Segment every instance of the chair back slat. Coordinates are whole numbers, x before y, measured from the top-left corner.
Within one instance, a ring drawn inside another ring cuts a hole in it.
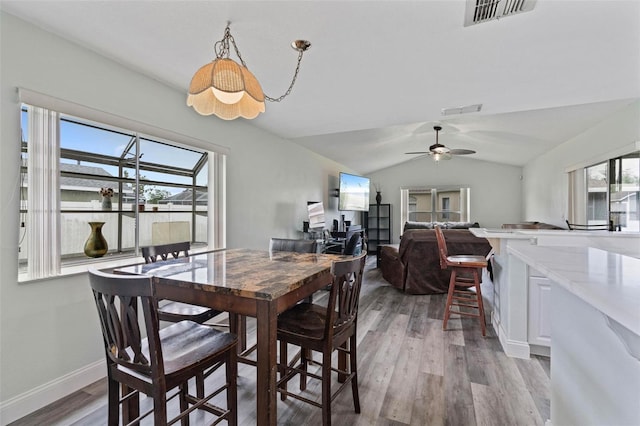
[[[190,242],[187,241],[183,242],[173,243],[143,247],[142,248],[142,254],[147,264],[161,260],[166,260],[171,257],[175,259],[179,258],[182,253],[185,257],[189,255],[190,246]]]
[[[325,334],[329,335],[338,329],[346,327],[356,320],[359,303],[359,298],[366,258],[366,252],[359,256],[349,260],[341,261],[337,261],[332,264],[332,270],[333,278],[329,300],[327,307],[327,319]]]
[[[90,282],[99,316],[105,347],[107,363],[115,364],[151,375],[154,368],[159,372],[163,370],[160,350],[151,350],[149,354],[143,353],[142,348],[143,334],[147,336],[149,347],[154,348],[159,342],[159,324],[156,310],[157,302],[150,277],[138,276],[113,276],[93,269],[90,273]],[[141,330],[138,310],[142,308],[146,334]]]

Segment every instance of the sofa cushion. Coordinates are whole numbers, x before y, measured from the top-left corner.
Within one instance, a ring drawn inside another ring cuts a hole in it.
[[[406,221],[404,227],[403,232],[410,229],[433,229],[433,226],[434,227],[432,222],[426,222]]]
[[[438,225],[443,229],[462,229],[475,228],[480,227],[479,222],[425,222],[407,221],[404,226],[403,233],[408,230],[413,229],[434,229],[435,226]]]

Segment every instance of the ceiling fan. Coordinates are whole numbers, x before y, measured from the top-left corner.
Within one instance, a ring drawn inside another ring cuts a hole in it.
[[[405,154],[428,154],[432,156],[435,161],[445,160],[449,160],[455,155],[464,155],[473,154],[477,151],[466,149],[451,149],[439,143],[438,137],[439,135],[439,131],[442,130],[442,126],[437,125],[433,127],[436,133],[436,143],[430,146],[429,151],[409,152]]]

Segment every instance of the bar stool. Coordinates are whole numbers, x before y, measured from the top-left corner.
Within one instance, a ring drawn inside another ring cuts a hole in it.
[[[344,388],[351,384],[355,412],[360,414],[360,407],[357,378],[356,335],[359,298],[367,252],[347,260],[333,262],[332,268],[333,280],[328,302],[326,306],[307,303],[300,303],[279,315],[277,327],[277,337],[280,343],[280,359],[278,365],[280,376],[275,389],[281,393],[281,399],[285,400],[289,396],[322,409],[322,426],[331,426],[331,402]],[[321,396],[320,401],[308,398],[301,393],[294,393],[287,388],[287,382],[296,376],[300,376],[300,390],[305,391],[308,377],[321,381]],[[300,347],[300,363],[296,355],[290,362],[286,348],[288,344]],[[336,372],[341,385],[333,393],[331,388],[332,372]],[[309,355],[312,350],[322,353],[322,362],[316,362]],[[313,363],[322,365],[319,374],[309,371],[308,365]],[[332,355],[335,350],[340,352],[337,366],[332,366]]]
[[[449,256],[444,235],[440,227],[436,225],[435,229],[440,257],[440,264],[442,269],[451,269],[451,275],[445,309],[443,324],[443,330],[445,330],[451,313],[463,316],[477,317],[480,321],[482,336],[486,336],[486,328],[482,294],[480,286],[482,269],[487,267],[487,260],[484,256],[470,255],[457,255]],[[475,287],[475,293],[468,290],[472,287]],[[456,309],[451,309],[455,306],[459,307]]]
[[[189,320],[179,321],[160,330],[155,289],[151,277],[116,275],[90,270],[89,278],[100,321],[106,358],[108,383],[108,426],[119,425],[119,409],[121,404],[127,404],[127,410],[123,410],[123,423],[139,424],[140,420],[153,413],[153,423],[157,425],[172,424],[180,420],[182,424],[188,424],[189,413],[196,409],[208,411],[217,418],[216,423],[224,419],[231,425],[237,425],[237,336]],[[203,387],[197,389],[197,397],[189,391],[188,381],[192,378],[202,378],[205,372],[220,365],[226,365],[225,383],[205,396]],[[143,393],[153,398],[153,408],[139,416],[139,393]],[[168,418],[167,401],[178,396],[179,404],[179,415],[172,420]],[[226,394],[226,409],[215,405],[210,400],[224,390]],[[169,397],[169,392],[177,388],[178,392]],[[142,311],[142,319],[139,314],[139,304]],[[122,396],[119,392],[122,383]]]

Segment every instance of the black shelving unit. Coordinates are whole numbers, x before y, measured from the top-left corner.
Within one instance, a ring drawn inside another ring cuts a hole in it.
[[[367,226],[368,246],[368,252],[372,254],[376,253],[377,261],[377,265],[379,265],[380,256],[379,247],[382,244],[390,244],[392,239],[392,234],[391,230],[392,222],[392,215],[391,204],[370,204],[368,213],[365,216],[364,222]]]

